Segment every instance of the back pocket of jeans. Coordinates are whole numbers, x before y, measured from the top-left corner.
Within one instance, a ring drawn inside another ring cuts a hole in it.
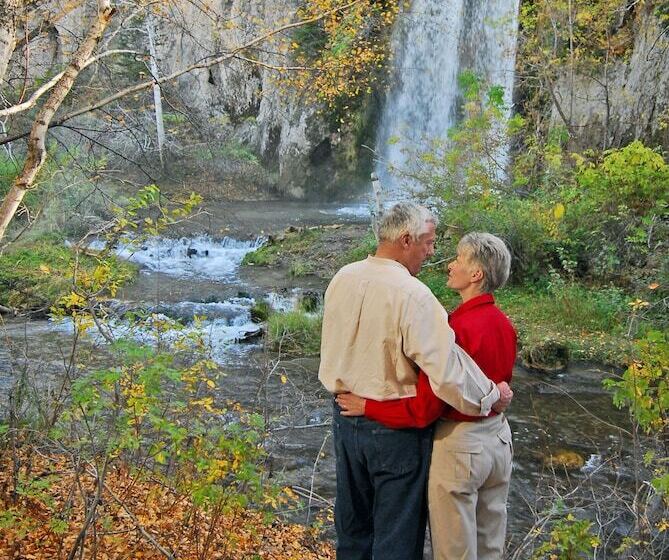
[[[425,459],[420,432],[412,429],[402,430],[395,430],[388,428],[377,428],[372,431],[372,444],[375,454],[370,460],[376,470],[396,474],[404,474],[417,469]]]

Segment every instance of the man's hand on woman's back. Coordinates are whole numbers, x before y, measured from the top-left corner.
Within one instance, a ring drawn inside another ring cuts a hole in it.
[[[496,384],[500,392],[500,399],[491,407],[495,412],[500,413],[504,412],[511,402],[513,397],[513,392],[507,382],[503,381],[503,382]]]

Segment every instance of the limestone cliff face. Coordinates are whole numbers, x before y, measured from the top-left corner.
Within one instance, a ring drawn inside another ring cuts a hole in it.
[[[638,137],[651,146],[660,146],[669,151],[669,30],[662,30],[657,19],[649,9],[638,16],[634,26],[633,46],[627,58],[601,66],[594,76],[576,76],[572,82],[567,72],[557,85],[556,96],[560,100],[563,111],[570,120],[579,146],[607,148],[625,145]],[[557,109],[553,105],[552,118],[554,123],[563,123]]]
[[[282,66],[288,63],[285,42],[271,41],[257,50],[244,51],[244,56],[255,58],[262,63],[254,65],[238,60],[191,73],[179,79],[177,87],[180,94],[189,107],[196,110],[215,127],[222,127],[237,140],[252,148],[261,158],[265,166],[274,171],[276,187],[292,196],[303,197],[322,187],[322,166],[328,166],[327,157],[318,159],[319,146],[328,146],[329,134],[324,120],[317,115],[317,108],[301,100],[297,94],[281,91],[277,71],[264,65]],[[181,1],[170,18],[175,24],[160,29],[159,56],[162,68],[166,73],[215,53],[225,53],[286,22],[297,6],[298,0],[205,0],[195,8],[192,2]]]
[[[239,54],[257,60],[259,64],[236,60],[190,72],[164,87],[164,96],[168,99],[176,97],[196,122],[201,123],[200,131],[204,138],[243,146],[258,155],[266,172],[267,182],[281,192],[297,198],[320,194],[335,184],[338,177],[327,124],[315,105],[305,102],[297,93],[285,90],[279,80],[279,73],[271,67],[290,64],[287,48],[290,31],[277,36],[283,40],[265,41]],[[159,73],[165,75],[211,57],[228,52],[293,20],[300,0],[176,0],[165,5],[164,11],[153,15]],[[54,27],[30,44],[28,77],[41,79],[68,61],[88,25],[95,2],[84,2],[60,19]],[[144,15],[122,22],[125,13],[117,16],[102,42],[101,50],[120,48],[148,52]],[[111,58],[113,88],[119,88],[147,78],[147,71],[144,62],[126,54]],[[23,79],[25,52],[16,50],[10,71],[16,80]],[[123,134],[115,134],[105,138],[122,151]],[[153,118],[149,110],[145,116],[137,116],[151,131]],[[83,117],[94,120],[98,114]],[[61,6],[54,2],[54,12]]]

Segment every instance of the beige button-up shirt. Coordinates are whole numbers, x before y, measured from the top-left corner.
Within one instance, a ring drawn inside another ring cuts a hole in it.
[[[455,335],[448,323],[448,315],[441,304],[424,284],[410,274],[402,264],[394,260],[370,256],[365,260],[346,265],[334,276],[325,295],[319,379],[330,392],[337,393],[350,391],[366,398],[385,400],[416,396],[417,367],[425,371],[437,396],[465,414],[486,416],[499,397],[497,386],[484,375],[476,364],[455,342]]]

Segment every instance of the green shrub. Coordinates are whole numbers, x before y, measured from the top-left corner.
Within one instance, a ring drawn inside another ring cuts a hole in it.
[[[266,266],[275,264],[276,260],[276,250],[269,244],[254,251],[247,253],[242,260],[242,265],[251,265]]]
[[[501,197],[490,197],[472,198],[444,206],[440,214],[440,222],[449,228],[449,234],[445,236],[443,252],[448,255],[455,255],[457,242],[465,233],[476,231],[488,232],[498,236],[507,243],[513,256],[511,282],[535,281],[544,276],[555,259],[557,241],[553,235],[549,209],[539,201],[527,198]]]
[[[580,263],[585,272],[601,278],[624,279],[628,270],[647,267],[657,273],[667,255],[669,204],[669,166],[657,152],[636,141],[625,147],[604,152],[589,159],[576,155],[577,169],[574,183],[563,187],[559,194],[560,204],[564,204],[564,217],[560,225],[560,234],[573,259]]]
[[[294,277],[299,277],[306,276],[312,273],[312,268],[303,260],[298,258],[292,261],[289,268],[289,274]]]
[[[614,404],[620,408],[627,406],[635,420],[643,430],[649,433],[660,433],[669,431],[669,334],[651,330],[646,337],[635,342],[636,356],[627,369],[620,380],[608,379],[605,385],[614,391]]]
[[[313,315],[298,311],[272,314],[268,320],[268,343],[275,350],[291,355],[317,355],[320,351],[322,317],[318,315]]]
[[[593,557],[593,549],[600,547],[600,541],[596,534],[592,532],[593,523],[587,520],[577,520],[571,513],[564,518],[556,522],[551,530],[549,540],[536,550],[533,556],[533,560],[541,560],[547,558],[558,560],[571,560],[584,559]]]
[[[247,162],[256,165],[260,165],[260,161],[257,155],[249,148],[237,142],[231,142],[223,145],[221,148],[221,154],[223,157],[238,161]]]
[[[0,304],[21,310],[48,309],[61,297],[71,290],[73,279],[75,260],[75,253],[64,245],[62,238],[56,235],[42,237],[39,241],[27,243],[18,247],[13,247],[0,256]],[[137,269],[135,265],[114,258],[110,260],[112,264],[110,281],[122,283],[134,277]],[[99,263],[95,257],[81,254],[78,265],[82,271],[92,272]]]
[[[346,264],[366,259],[367,256],[376,252],[377,244],[374,234],[370,231],[357,242],[355,246],[354,246],[345,253],[340,264],[342,266]]]
[[[258,323],[267,321],[272,311],[271,306],[265,301],[258,301],[250,308],[250,313],[252,321]]]

